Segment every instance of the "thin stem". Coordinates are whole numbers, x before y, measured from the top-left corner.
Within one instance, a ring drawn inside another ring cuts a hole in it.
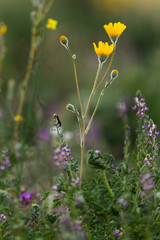
[[[95,89],[94,92],[96,92],[104,81],[108,73],[114,58],[116,47],[115,45],[114,48],[111,58],[110,62],[106,71],[102,79],[98,85]]]
[[[103,95],[103,93],[102,93],[104,89],[103,89],[99,96],[98,100],[93,113],[87,126],[85,132],[85,134],[87,134],[89,130],[93,119],[99,105],[101,98]]]
[[[80,107],[81,111],[81,116],[83,116],[84,112],[83,114],[83,109],[81,99],[79,87],[77,73],[75,60],[72,58],[73,65],[75,78],[76,85],[77,91],[79,102]]]
[[[27,114],[28,121],[26,123],[24,134],[22,148],[21,156],[20,167],[19,176],[20,182],[20,184],[22,179],[23,165],[24,160],[25,156],[26,148],[25,142],[26,143],[28,133],[30,125],[30,123],[32,115],[32,108],[34,99],[34,95],[36,90],[36,86],[38,78],[38,72],[40,64],[40,61],[38,61],[35,66],[35,70],[33,76],[33,81],[31,97],[28,109],[28,116]],[[41,37],[42,41],[42,42],[39,48],[38,54],[39,60],[42,53],[42,50],[44,37],[44,33],[45,29],[42,33]]]
[[[84,118],[87,116],[88,111],[91,101],[92,98],[95,91],[95,89],[99,75],[100,71],[102,67],[102,63],[100,61],[99,63],[96,75],[92,90],[88,101],[85,113]]]
[[[50,9],[54,1],[55,0],[50,0],[48,4],[46,6],[43,12],[42,19],[43,20]]]
[[[88,101],[84,116],[83,117],[83,127],[82,131],[81,144],[81,160],[80,173],[81,183],[82,185],[83,169],[84,158],[85,144],[85,134],[86,122],[86,118],[88,111],[91,101],[91,100],[93,96],[94,91],[99,75],[101,68],[102,68],[102,64],[99,61],[99,63],[95,79],[91,93]]]
[[[88,234],[88,240],[92,240],[92,237],[90,231],[89,226],[86,222],[85,226]]]
[[[29,56],[28,62],[27,69],[22,85],[20,93],[20,97],[18,106],[17,115],[21,115],[22,113],[26,91],[30,76],[33,64],[34,57],[35,53],[35,47],[36,33],[37,25],[34,25],[32,31],[31,46]],[[14,131],[13,137],[14,141],[14,145],[15,145],[17,141],[18,135],[19,124],[17,122]]]
[[[105,172],[105,170],[103,170],[103,177],[104,183],[112,198],[114,198],[114,194],[108,182]]]
[[[111,238],[111,240],[115,240],[114,235],[111,228],[109,224],[109,222],[108,218],[106,214],[103,215],[106,221],[107,226],[109,234]]]
[[[18,106],[17,115],[21,115],[22,113],[24,102],[25,97],[27,88],[31,73],[32,70],[35,53],[35,45],[36,39],[37,29],[40,23],[41,22],[43,21],[46,15],[50,9],[52,5],[54,0],[50,0],[48,4],[46,6],[44,10],[43,15],[42,14],[42,9],[39,9],[37,16],[37,19],[36,19],[34,24],[32,28],[31,46],[30,50],[29,55],[28,63],[26,72],[22,85],[20,93],[19,105]],[[17,123],[16,123],[13,135],[13,145],[15,145],[17,141],[18,135],[19,124]]]
[[[87,134],[89,130],[93,119],[99,105],[101,99],[104,94],[105,90],[112,84],[113,80],[112,78],[107,84],[106,86],[105,84],[104,90],[103,88],[100,94],[96,105],[91,117],[89,122],[86,128],[85,133],[86,134]]]

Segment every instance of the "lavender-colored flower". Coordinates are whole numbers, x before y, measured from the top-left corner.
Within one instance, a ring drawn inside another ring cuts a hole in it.
[[[25,206],[29,205],[34,194],[33,193],[25,192],[19,197],[20,202],[21,200],[21,205],[25,207]]]
[[[1,214],[0,217],[0,222],[8,220],[7,219],[7,217],[3,214]]]
[[[82,228],[81,224],[82,225],[81,221],[80,221],[76,220],[78,221],[73,221],[73,226],[71,228],[72,231],[80,231]]]
[[[48,128],[44,128],[46,127],[42,128],[41,128],[38,134],[38,138],[43,141],[47,141],[50,140],[51,137],[49,132]]]
[[[151,171],[150,173],[144,174],[142,174],[140,178],[141,178],[140,181],[140,183],[144,192],[150,190],[152,190],[153,189],[155,184],[152,178],[153,174]]]
[[[120,167],[116,167],[116,170],[120,171],[122,169]]]
[[[114,235],[115,236],[119,236],[121,234],[119,232],[115,232]]]
[[[0,171],[3,171],[12,166],[12,164],[10,160],[10,153],[9,149],[6,149],[2,150],[0,157]]]
[[[81,180],[81,178],[75,178],[77,179],[72,179],[71,182],[72,186],[74,183],[78,186],[80,186]]]
[[[66,146],[61,145],[59,148],[53,147],[53,151],[54,155],[53,154],[52,160],[54,161],[54,165],[58,170],[65,169],[67,165],[67,162],[73,162],[75,160],[72,156],[72,151],[71,153],[70,145],[66,145]]]
[[[157,125],[155,124],[154,123],[151,119],[147,124],[146,126],[147,132],[148,130],[147,135],[149,139],[148,144],[153,145],[156,140],[157,140],[157,136],[159,135],[159,131],[157,131]]]
[[[126,103],[127,102],[123,101],[116,104],[117,113],[118,117],[123,117],[123,115],[127,112],[128,108]]]
[[[145,98],[143,98],[141,94],[136,94],[138,95],[134,98],[133,99],[135,104],[132,108],[132,110],[135,110],[133,111],[137,110],[137,111],[136,115],[142,118],[146,117],[148,116],[144,113],[149,110],[149,109],[146,104],[145,102]]]
[[[100,150],[95,150],[95,153],[100,154],[102,153],[102,150],[98,149]]]

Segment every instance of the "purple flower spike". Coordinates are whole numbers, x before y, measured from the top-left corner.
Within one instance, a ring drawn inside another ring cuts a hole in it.
[[[119,232],[115,232],[114,235],[115,236],[119,236],[121,234]]]

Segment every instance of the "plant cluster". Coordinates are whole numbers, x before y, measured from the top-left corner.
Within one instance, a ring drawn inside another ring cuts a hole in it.
[[[38,68],[38,63],[34,64],[35,56],[40,57],[44,25],[47,29],[56,30],[57,21],[50,18],[45,23],[45,17],[53,1],[31,0],[35,9],[31,14],[32,24],[31,45],[26,73],[21,85],[16,114],[12,114],[13,126],[7,143],[2,142],[0,152],[0,240],[8,240],[21,239],[50,240],[54,239],[61,240],[130,240],[138,239],[151,240],[160,240],[160,182],[159,159],[159,132],[156,125],[148,114],[149,109],[140,91],[135,96],[132,110],[136,111],[135,116],[137,124],[136,132],[135,149],[132,149],[131,138],[131,131],[127,117],[125,104],[118,104],[119,115],[123,118],[125,124],[123,158],[121,162],[117,161],[112,154],[103,152],[99,149],[92,149],[86,152],[86,136],[92,126],[92,122],[102,97],[108,88],[118,76],[118,70],[110,70],[119,37],[127,27],[121,22],[105,24],[104,28],[112,43],[99,41],[98,46],[93,42],[94,49],[98,59],[98,68],[90,95],[87,104],[83,103],[80,93],[76,65],[76,55],[70,50],[68,38],[62,34],[59,41],[67,50],[72,60],[79,103],[79,108],[69,103],[66,107],[68,111],[74,113],[78,121],[80,132],[80,143],[81,153],[72,154],[73,146],[69,144],[64,135],[61,120],[57,114],[53,114],[52,124],[54,135],[54,142],[50,154],[43,152],[43,161],[47,160],[47,154],[51,156],[48,168],[53,172],[44,184],[43,191],[32,182],[33,188],[29,188],[25,182],[24,173],[27,160],[33,161],[37,158],[39,150],[43,146],[38,147],[34,141],[32,148],[27,140],[32,112]],[[28,84],[33,70],[33,86],[27,122],[24,115],[24,101]],[[0,50],[0,72],[2,65],[2,61],[5,55],[5,35],[7,31],[7,27],[4,23],[0,23]],[[92,115],[88,116],[90,104],[97,93],[98,97]],[[8,106],[10,106],[13,96],[13,82],[10,82],[10,90],[7,94]],[[110,55],[111,57],[107,69],[99,81],[101,71]],[[109,72],[109,81],[105,80]],[[40,174],[36,164],[36,173]],[[3,80],[0,84],[3,91]],[[5,123],[2,116],[1,122]]]

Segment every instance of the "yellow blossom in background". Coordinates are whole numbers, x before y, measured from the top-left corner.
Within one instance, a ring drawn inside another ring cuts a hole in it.
[[[111,53],[113,52],[114,46],[113,44],[109,45],[108,42],[103,43],[102,41],[99,41],[98,46],[98,48],[94,42],[93,43],[94,48],[95,52],[99,58],[101,62],[104,62]]]
[[[20,123],[23,119],[22,115],[16,115],[14,118],[14,120],[18,123]]]
[[[58,23],[57,21],[50,18],[50,19],[47,20],[46,28],[50,29],[55,30]]]
[[[0,26],[0,35],[4,35],[7,31],[7,26],[4,24]]]
[[[116,43],[116,42],[118,38],[126,28],[126,24],[125,26],[123,23],[117,22],[119,23],[113,23],[115,24],[111,23],[107,24],[109,25],[104,25],[104,28],[110,38],[112,42],[112,43]]]

